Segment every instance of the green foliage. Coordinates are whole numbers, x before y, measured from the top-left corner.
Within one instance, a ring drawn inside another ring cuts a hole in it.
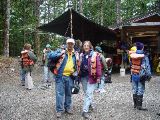
[[[51,43],[52,48],[55,49],[59,47],[60,47],[60,44],[61,46],[64,40],[64,38],[62,37],[54,37],[56,38],[52,38]]]
[[[24,43],[31,43],[34,48],[35,44],[35,35],[34,37],[36,27],[35,8],[34,4],[34,0],[11,0],[10,27],[10,55],[13,56],[18,56],[23,47]],[[116,5],[115,0],[83,0],[83,13],[87,18],[105,26],[109,26],[115,23],[116,21]],[[156,0],[121,0],[121,14],[122,20],[126,20],[145,13],[155,7],[153,7]],[[65,11],[66,7],[66,0],[41,0],[40,5],[40,25],[46,23],[50,22],[50,21],[59,16]],[[53,34],[51,35],[48,33],[43,34],[43,31],[40,35],[41,50],[44,50],[43,49],[47,43],[48,43],[52,44],[53,48],[59,47],[63,42],[64,40],[63,38]],[[3,4],[2,0],[0,3],[0,11],[2,11],[2,13],[0,13],[0,54],[2,54],[3,46],[3,18],[4,13]],[[73,8],[75,8],[76,10],[77,4],[77,0],[72,0],[73,4]]]
[[[27,43],[32,43],[30,44],[34,45],[34,36],[33,31],[35,28],[35,21],[36,19],[34,15],[34,2],[29,0],[18,0],[16,1],[12,1],[11,6],[11,10],[10,27],[10,54],[11,56],[15,56],[19,55],[21,50],[22,50],[24,44]]]
[[[154,5],[154,2],[155,4],[156,0],[133,0],[135,1],[131,0],[124,0],[121,4],[121,10],[122,8],[121,13],[122,13],[121,15],[123,20],[126,20],[132,18],[136,16],[145,14],[146,13],[151,9],[153,9]]]

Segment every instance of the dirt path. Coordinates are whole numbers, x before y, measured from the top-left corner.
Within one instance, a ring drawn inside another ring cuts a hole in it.
[[[35,86],[33,90],[29,91],[20,85],[18,71],[17,67],[14,72],[15,75],[10,76],[4,73],[0,73],[0,120],[56,120],[55,111],[55,102],[54,81],[51,89],[44,90],[40,89],[42,77],[42,69],[43,68],[39,67],[34,70],[33,76],[34,84]],[[146,83],[146,91],[144,97],[144,106],[148,108],[148,111],[146,112],[135,110],[133,108],[131,88],[131,85],[129,81],[129,74],[124,77],[120,77],[119,74],[114,74],[112,77],[113,84],[106,84],[105,88],[107,92],[102,94],[98,93],[95,93],[96,112],[91,114],[93,120],[156,120],[160,119],[156,114],[156,113],[160,111],[160,77],[154,76],[150,83]],[[70,116],[65,114],[63,115],[62,120],[82,120],[81,113],[83,102],[83,96],[82,91],[77,95],[73,95],[73,103],[74,115]]]

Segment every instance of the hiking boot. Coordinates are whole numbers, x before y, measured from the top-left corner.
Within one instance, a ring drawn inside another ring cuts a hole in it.
[[[90,118],[87,112],[82,112],[82,117],[86,119],[89,119]]]
[[[51,85],[48,85],[48,89],[51,89]]]
[[[140,110],[144,111],[148,111],[148,109],[146,108],[141,107],[143,106],[137,106],[137,109]]]
[[[89,107],[89,113],[94,112],[94,108],[91,104]]]
[[[160,113],[157,113],[158,116],[160,116]]]
[[[62,114],[61,112],[57,112],[56,114],[57,118],[61,118]]]
[[[21,84],[21,86],[25,86],[25,81],[22,81]]]
[[[65,110],[66,113],[72,115],[73,115],[73,111],[71,110]]]
[[[134,108],[138,107],[137,106],[137,94],[133,94],[133,96]]]
[[[112,83],[112,81],[108,81],[108,83]]]
[[[137,109],[140,110],[144,111],[148,111],[148,109],[142,107],[143,97],[143,95],[137,95]]]
[[[32,90],[33,89],[25,88],[28,90]]]

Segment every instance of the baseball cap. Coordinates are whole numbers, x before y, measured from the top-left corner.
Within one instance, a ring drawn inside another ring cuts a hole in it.
[[[138,50],[142,50],[142,49],[144,46],[144,44],[140,42],[136,42],[137,51]]]
[[[95,49],[97,52],[102,53],[102,51],[101,47],[97,46],[96,45]]]
[[[68,39],[67,39],[66,43],[72,42],[71,43],[75,44],[75,40],[71,38],[70,38]]]
[[[46,48],[51,48],[51,46],[52,45],[48,44],[47,43]]]

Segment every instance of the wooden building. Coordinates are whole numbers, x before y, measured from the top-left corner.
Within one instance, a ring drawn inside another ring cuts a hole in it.
[[[139,18],[135,18],[129,21],[130,23],[127,22],[126,24],[122,23],[121,25],[117,26],[118,27],[113,30],[115,30],[117,34],[118,40],[125,41],[131,46],[133,45],[131,44],[138,41],[143,43],[150,48],[151,48],[157,51],[158,53],[158,41],[160,29],[160,13],[156,12],[154,12]]]
[[[115,25],[110,27],[117,33],[117,41],[127,44],[128,50],[134,45],[132,44],[136,42],[140,42],[144,43],[145,47],[145,51],[146,49],[150,54],[150,58],[152,63],[157,63],[151,67],[155,67],[153,68],[154,70],[158,63],[158,57],[160,57],[160,7],[158,7],[154,10],[153,10],[146,14],[138,17],[133,18],[129,20],[124,21],[121,23]],[[120,49],[122,48],[117,48]],[[123,56],[122,57],[123,59]],[[154,58],[156,59],[153,59]],[[123,65],[123,62],[122,63]]]

